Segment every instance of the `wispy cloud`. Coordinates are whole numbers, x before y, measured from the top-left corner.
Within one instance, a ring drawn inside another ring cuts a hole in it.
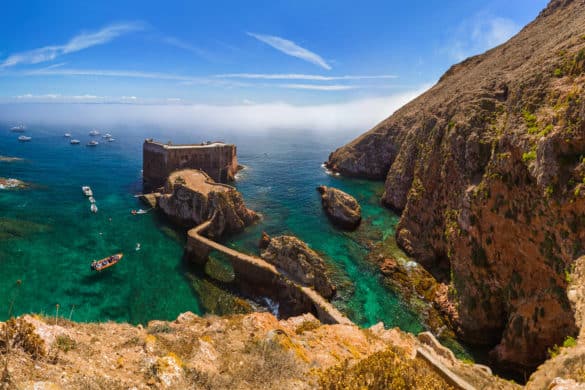
[[[83,50],[93,46],[104,44],[123,34],[142,29],[144,24],[135,22],[129,23],[114,24],[107,26],[96,32],[92,32],[82,33],[72,38],[66,43],[62,45],[53,45],[13,54],[9,56],[0,64],[0,68],[5,68],[21,64],[35,64],[50,61],[60,56],[71,53]]]
[[[330,81],[353,80],[384,79],[394,79],[398,77],[394,75],[353,75],[331,76],[318,75],[298,74],[265,74],[243,73],[233,73],[231,74],[222,74],[214,75],[214,77],[219,78],[253,79],[274,80],[295,80],[318,81]]]
[[[210,61],[215,61],[218,59],[207,50],[201,48],[174,37],[163,37],[162,42],[174,47],[190,52],[205,60]]]
[[[339,91],[355,89],[360,88],[360,86],[346,85],[326,85],[304,84],[279,84],[278,86],[282,88],[293,89],[309,90],[324,91]]]
[[[321,56],[298,45],[294,42],[277,36],[266,35],[249,32],[247,34],[285,54],[296,57],[321,67],[322,69],[331,70],[332,68]]]
[[[510,19],[500,17],[496,17],[485,13],[481,13],[468,20],[461,23],[454,35],[456,37],[447,44],[445,49],[449,55],[455,60],[460,61],[472,55],[479,54],[485,51],[505,42],[518,32],[522,27]]]

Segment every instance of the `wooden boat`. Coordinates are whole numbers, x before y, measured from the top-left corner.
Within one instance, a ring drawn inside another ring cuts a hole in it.
[[[95,271],[101,271],[112,266],[116,264],[122,259],[123,255],[122,253],[119,253],[114,255],[104,258],[100,260],[94,260],[91,264],[91,269]]]

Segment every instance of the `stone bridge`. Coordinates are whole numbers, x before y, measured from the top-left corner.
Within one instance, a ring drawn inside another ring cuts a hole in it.
[[[248,255],[222,245],[200,234],[209,227],[214,217],[188,231],[187,255],[195,262],[204,266],[211,250],[216,250],[228,256],[235,274],[235,281],[242,292],[255,296],[267,296],[279,303],[279,314],[285,317],[298,315],[308,312],[313,313],[321,322],[331,324],[353,324],[351,321],[312,288],[298,284],[288,278],[278,271],[275,266],[258,257]]]

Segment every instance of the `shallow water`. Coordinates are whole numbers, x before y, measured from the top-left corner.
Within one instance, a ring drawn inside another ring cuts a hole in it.
[[[8,132],[8,124],[0,129],[0,155],[23,157],[23,162],[0,162],[0,177],[14,177],[33,184],[30,189],[16,191],[0,190],[0,228],[6,234],[0,234],[0,319],[6,318],[12,306],[15,313],[38,312],[53,315],[59,303],[60,315],[79,321],[123,321],[143,323],[151,319],[173,319],[180,313],[188,310],[202,314],[204,309],[191,280],[195,276],[187,272],[181,261],[183,238],[154,213],[138,216],[131,215],[129,210],[144,207],[132,194],[140,192],[141,152],[143,138],[150,137],[179,142],[195,142],[218,138],[216,134],[202,132],[169,136],[155,129],[107,129],[117,138],[115,143],[102,143],[96,148],[86,148],[89,128],[63,129],[31,126],[26,133],[34,138],[30,143],[18,143],[16,134]],[[383,183],[347,179],[328,175],[321,165],[331,151],[348,139],[315,139],[306,132],[268,137],[234,135],[222,136],[225,140],[237,143],[239,161],[247,167],[239,173],[236,185],[243,195],[249,207],[264,214],[262,222],[237,235],[226,239],[225,244],[257,255],[257,244],[263,229],[272,235],[295,234],[324,256],[332,269],[339,288],[339,297],[334,303],[359,325],[368,326],[380,321],[413,332],[421,331],[422,327],[416,315],[405,308],[394,293],[383,287],[375,269],[363,260],[368,251],[361,243],[364,236],[378,238],[391,236],[398,216],[378,205]],[[355,196],[361,204],[364,220],[358,232],[346,233],[333,228],[322,211],[316,187],[322,184],[335,186]],[[106,271],[98,274],[90,272],[89,261],[119,252],[124,252],[123,261]],[[88,201],[81,192],[81,185],[91,185],[99,208],[97,215],[90,212]],[[83,142],[73,147],[63,135],[68,130]],[[136,243],[141,243],[141,249],[136,251]]]

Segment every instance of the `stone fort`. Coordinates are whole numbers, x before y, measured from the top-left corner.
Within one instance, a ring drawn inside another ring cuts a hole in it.
[[[210,142],[198,144],[191,144],[177,145],[170,143],[165,144],[151,139],[145,139],[143,146],[143,180],[145,189],[150,190],[163,186],[168,176],[174,171],[182,169],[201,169],[217,182],[224,183],[233,180],[238,170],[238,165],[235,145],[221,142]]]

